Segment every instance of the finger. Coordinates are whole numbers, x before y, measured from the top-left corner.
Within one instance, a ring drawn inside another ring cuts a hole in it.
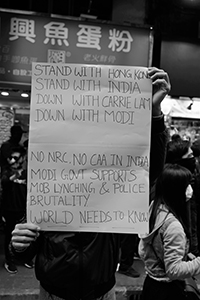
[[[13,229],[12,235],[12,239],[15,240],[19,240],[24,238],[25,239],[30,240],[28,239],[34,240],[37,236],[38,238],[39,232],[27,230],[28,229],[24,230],[20,230],[16,229],[14,231]]]
[[[23,244],[25,243],[20,243],[12,242],[12,245],[15,250],[24,249],[28,248],[30,244],[31,243]]]
[[[148,73],[154,73],[158,71],[163,70],[156,67],[149,67],[148,69]]]
[[[151,75],[150,77],[153,82],[157,79],[163,79],[167,82],[169,82],[169,78],[167,73],[163,71],[158,71],[160,72],[156,72],[156,73]]]
[[[12,235],[14,238],[14,236],[18,237],[22,236],[26,237],[25,236],[32,238],[35,238],[33,237],[38,236],[39,232],[26,229],[22,230],[15,229],[12,231]]]
[[[22,230],[27,229],[33,231],[40,231],[40,227],[34,224],[30,223],[20,223],[16,225],[15,228],[16,229]]]
[[[164,78],[169,84],[169,77],[167,73],[168,72],[163,71],[165,70],[160,69],[153,67],[155,68],[149,68],[148,70],[148,74],[149,76],[152,80],[153,81],[158,78]]]
[[[154,75],[158,73],[158,72],[162,72],[160,73],[165,72],[163,70],[153,67],[154,68],[149,68],[148,71],[148,76],[152,79]]]
[[[31,243],[33,240],[34,242],[37,237],[37,235],[33,236],[13,236],[11,240],[13,244],[14,243],[22,243],[24,244]]]
[[[155,67],[152,67],[148,68],[148,75],[151,76],[152,76],[157,73],[167,73],[162,69],[160,69]]]
[[[161,78],[163,79],[157,79],[153,82],[152,83],[153,86],[157,86],[165,92],[168,93],[170,90],[170,84],[167,83],[165,79]]]
[[[38,231],[37,233],[33,234],[32,236],[24,235],[17,235],[17,234],[12,236],[11,241],[13,247],[17,250],[27,248],[32,242],[36,240],[39,235]],[[31,232],[28,233],[31,234]]]
[[[14,249],[14,250],[18,252],[18,251],[22,252],[20,251],[25,251],[30,245],[32,243],[24,243],[12,242],[12,246]]]

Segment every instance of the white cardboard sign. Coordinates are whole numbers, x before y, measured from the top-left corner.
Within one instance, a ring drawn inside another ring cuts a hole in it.
[[[32,84],[28,166],[28,184],[27,217],[28,221],[39,225],[43,230],[60,231],[77,231],[139,233],[147,232],[148,226],[149,182],[149,163],[151,119],[152,84],[147,74],[147,68],[141,67],[68,64],[33,63],[32,70]]]

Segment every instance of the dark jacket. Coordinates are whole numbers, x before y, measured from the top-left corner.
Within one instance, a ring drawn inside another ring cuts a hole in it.
[[[114,233],[91,233],[69,232],[41,232],[40,237],[25,252],[17,254],[25,259],[29,253],[33,257],[37,252],[35,268],[36,276],[43,288],[50,293],[65,299],[76,300],[80,299],[85,300],[91,300],[101,296],[108,292],[115,285],[115,274],[119,258],[120,238],[120,234]],[[152,183],[158,175],[162,168],[164,163],[167,139],[168,135],[164,125],[164,119],[163,118],[153,118],[152,131],[151,158],[153,159],[151,167]],[[153,154],[152,151],[157,151]]]
[[[2,211],[13,212],[26,212],[26,202],[27,188],[26,181],[27,183],[26,177],[27,177],[25,164],[26,154],[25,148],[18,143],[14,142],[11,138],[9,140],[3,143],[0,149],[0,157],[1,175],[2,197]]]

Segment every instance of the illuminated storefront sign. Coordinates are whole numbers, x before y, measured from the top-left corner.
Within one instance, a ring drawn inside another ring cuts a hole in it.
[[[21,84],[30,86],[31,79],[31,66],[32,62],[75,63],[115,65],[144,66],[148,66],[151,59],[150,56],[150,39],[151,33],[150,28],[138,28],[128,27],[111,24],[105,24],[88,22],[80,20],[73,20],[45,17],[35,15],[17,14],[4,12],[0,12],[1,31],[0,32],[0,84],[7,83]]]

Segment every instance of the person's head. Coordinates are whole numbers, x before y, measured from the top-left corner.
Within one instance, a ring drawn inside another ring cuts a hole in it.
[[[182,140],[181,136],[177,133],[175,133],[171,136],[171,140],[174,141],[181,141]]]
[[[8,159],[9,164],[12,170],[13,169],[18,169],[22,168],[22,166],[24,162],[25,158],[25,153],[26,155],[25,149],[21,148],[22,149],[17,148],[13,148],[12,151],[12,152],[9,158]]]
[[[170,163],[174,164],[175,163],[185,167],[191,171],[193,173],[194,173],[196,165],[196,162],[194,157],[193,152],[191,148],[191,144],[190,141],[180,139],[182,140],[172,140],[168,142],[167,146],[166,163]]]
[[[157,210],[159,209],[160,205],[164,204],[169,210],[172,213],[177,217],[182,224],[187,235],[188,231],[188,219],[187,204],[189,187],[191,189],[190,183],[192,178],[191,172],[186,168],[178,164],[166,164],[162,172],[159,176],[156,181],[155,190],[155,197],[153,205],[153,208],[150,220],[150,229],[152,230],[154,225],[157,214]],[[190,198],[192,195],[190,192]]]
[[[19,143],[21,139],[24,132],[22,128],[20,127],[22,126],[17,125],[13,125],[10,130],[11,137],[12,141],[16,142],[14,143]]]
[[[196,139],[193,143],[191,147],[194,155],[195,157],[199,157],[200,155],[200,138],[199,138],[197,139]]]

